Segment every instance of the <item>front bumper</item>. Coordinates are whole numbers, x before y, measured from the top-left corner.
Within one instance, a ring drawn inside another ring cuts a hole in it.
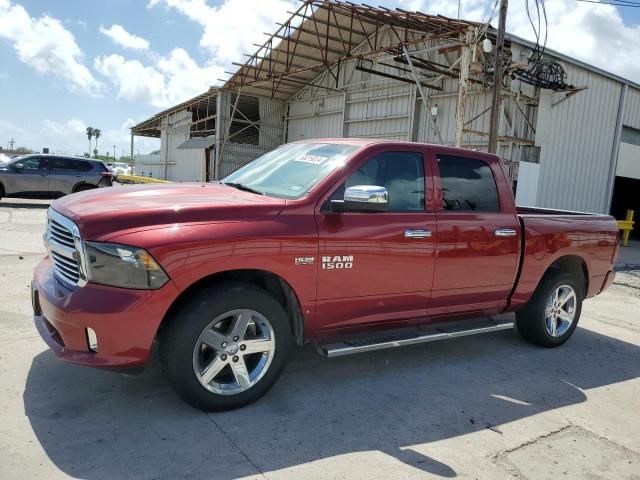
[[[35,324],[42,338],[59,358],[73,363],[103,368],[138,367],[144,365],[148,359],[158,327],[172,302],[178,296],[178,291],[171,281],[158,290],[133,290],[90,284],[70,291],[54,277],[51,261],[47,256],[36,267],[32,284],[32,298]],[[98,352],[90,351],[86,327],[94,330],[98,341]]]

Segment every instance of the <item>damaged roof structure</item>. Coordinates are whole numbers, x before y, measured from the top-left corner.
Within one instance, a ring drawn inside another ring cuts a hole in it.
[[[489,24],[333,0],[305,0],[243,61],[233,63],[237,68],[222,85],[158,114],[132,128],[132,135],[162,137],[160,168],[151,172],[164,178],[202,180],[220,178],[259,155],[285,142],[317,137],[373,137],[455,145],[482,150],[487,148],[493,79],[495,31]],[[628,108],[622,96],[627,95],[640,105],[640,91],[635,84],[529,42],[507,35],[505,46],[505,76],[502,82],[498,152],[505,162],[521,200],[541,206],[599,211],[608,210],[615,177],[615,161],[622,125],[640,129],[640,113]],[[572,184],[577,166],[586,173],[584,187],[597,194],[588,195],[558,183],[561,177]],[[194,137],[211,137],[196,156],[196,148],[179,147]],[[566,136],[567,128],[574,130],[580,125],[580,135]],[[595,120],[585,125],[584,118]]]

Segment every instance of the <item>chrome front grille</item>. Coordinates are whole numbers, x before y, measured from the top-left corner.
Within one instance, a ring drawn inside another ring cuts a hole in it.
[[[75,249],[75,244],[73,236],[73,232],[68,230],[68,228],[64,226],[60,223],[50,218],[49,219],[49,227],[50,239],[68,247]]]
[[[81,244],[77,227],[73,222],[50,208],[47,214],[47,228],[45,236],[45,243],[49,252],[53,264],[55,277],[67,284],[79,285],[82,279],[80,259],[82,258],[76,246]]]

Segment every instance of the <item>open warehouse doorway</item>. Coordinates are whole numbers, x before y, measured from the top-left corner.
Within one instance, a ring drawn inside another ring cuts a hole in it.
[[[635,216],[636,226],[630,236],[635,239],[640,239],[640,198],[640,130],[624,126],[622,129],[621,140],[616,168],[616,175],[615,179],[610,213],[617,219],[624,219],[626,215],[627,210],[635,210]]]

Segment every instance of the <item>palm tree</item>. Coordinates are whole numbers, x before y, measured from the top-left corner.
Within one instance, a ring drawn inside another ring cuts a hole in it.
[[[97,150],[98,142],[98,138],[99,138],[101,134],[101,130],[99,129],[93,129],[93,133],[95,140],[96,152]],[[96,155],[97,157],[97,152]]]
[[[89,125],[86,129],[86,133],[89,141],[89,150],[87,151],[91,152],[91,140],[94,134],[94,129],[90,126]]]

